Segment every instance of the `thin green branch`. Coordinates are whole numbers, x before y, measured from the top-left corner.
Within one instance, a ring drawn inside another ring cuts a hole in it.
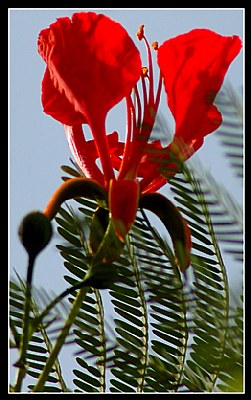
[[[61,293],[52,301],[47,306],[41,314],[36,317],[33,322],[33,331],[36,330],[42,321],[48,314],[52,308],[53,308],[68,295],[79,289],[83,288],[86,285],[84,281],[82,281],[68,288]]]
[[[39,378],[37,383],[33,389],[33,392],[42,392],[45,383],[55,363],[62,348],[69,333],[71,327],[74,322],[76,317],[83,302],[85,298],[86,294],[90,287],[82,287],[79,291],[76,297],[70,312],[63,328],[48,358],[44,368]]]
[[[100,357],[100,359],[98,362],[100,373],[101,374],[100,379],[100,392],[105,392],[106,386],[106,338],[104,324],[104,312],[103,308],[102,299],[98,289],[94,289],[95,296],[97,301],[98,311],[99,320],[100,330],[101,343],[103,348],[103,353]]]
[[[51,353],[52,349],[52,345],[50,340],[46,331],[46,326],[45,328],[44,324],[40,323],[39,326],[39,330],[42,336],[46,347],[49,354]],[[55,369],[60,385],[63,392],[68,392],[68,390],[63,378],[61,368],[59,363],[57,359],[54,364],[55,368]],[[35,303],[33,309],[34,316],[35,318],[38,316],[39,312],[37,307]]]
[[[23,328],[23,333],[21,337],[20,348],[20,357],[15,366],[19,367],[15,388],[15,392],[20,392],[22,388],[22,384],[24,379],[26,375],[26,359],[28,347],[29,340],[31,336],[30,321],[30,317],[29,317],[31,306],[31,296],[32,278],[32,274],[34,266],[36,256],[29,255],[28,259],[28,263],[26,283],[25,301],[24,305]]]
[[[137,378],[138,385],[137,388],[137,392],[143,392],[143,388],[146,375],[146,372],[148,364],[148,343],[149,339],[148,326],[148,316],[144,290],[142,287],[141,279],[136,256],[133,247],[131,243],[127,243],[128,255],[129,255],[136,279],[136,284],[138,293],[140,300],[142,312],[142,322],[143,324],[142,329],[144,345],[143,352],[143,356],[141,360],[142,368],[142,373],[140,374],[140,378]]]
[[[104,313],[101,295],[98,289],[93,288],[94,294],[96,299],[98,312],[100,331],[101,342],[103,349],[103,353],[98,362],[100,373],[101,374],[100,379],[100,391],[105,393],[106,385],[106,338],[104,324]],[[87,257],[91,257],[91,253],[85,233],[81,224],[77,216],[71,208],[70,210],[71,214],[74,221],[77,227],[79,237],[85,253]]]

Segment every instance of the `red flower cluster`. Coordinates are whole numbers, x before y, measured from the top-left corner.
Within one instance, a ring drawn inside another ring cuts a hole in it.
[[[216,95],[220,89],[229,66],[241,49],[241,42],[238,36],[225,37],[207,29],[196,29],[166,41],[160,46],[155,42],[151,48],[144,34],[144,25],[140,27],[137,37],[145,42],[148,58],[148,67],[143,67],[138,49],[124,28],[118,23],[104,15],[91,12],[74,13],[72,18],[60,18],[48,28],[41,31],[38,41],[38,50],[47,65],[42,84],[42,102],[45,112],[63,124],[71,150],[86,179],[94,181],[107,192],[109,208],[117,236],[122,240],[134,221],[139,203],[140,196],[155,192],[169,180],[177,171],[177,164],[186,160],[202,145],[205,136],[219,127],[222,121],[220,112],[213,103]],[[160,141],[149,142],[159,104],[163,82],[167,97],[167,103],[175,119],[176,127],[172,142],[166,147],[162,147]],[[117,132],[106,134],[106,118],[109,111],[124,98],[127,103],[127,130],[125,142],[121,141]],[[157,60],[160,72],[157,89],[154,85],[152,51],[157,52]],[[89,125],[93,136],[93,140],[86,140],[84,129],[85,124]],[[143,92],[139,93],[139,84]]]

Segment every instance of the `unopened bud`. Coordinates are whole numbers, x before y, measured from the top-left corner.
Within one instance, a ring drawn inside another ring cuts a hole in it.
[[[47,216],[42,213],[38,211],[33,211],[24,217],[23,221],[22,221],[18,231],[20,239],[29,256],[32,257],[36,257],[39,252],[48,244],[51,238],[52,234],[52,228],[51,223]]]

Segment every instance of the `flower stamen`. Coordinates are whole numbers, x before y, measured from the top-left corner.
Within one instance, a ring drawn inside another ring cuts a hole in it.
[[[142,77],[144,78],[148,77],[149,78],[148,72],[148,68],[146,67],[142,67]]]
[[[148,67],[149,75],[148,73],[149,81],[149,98],[148,100],[150,105],[153,105],[154,101],[154,90],[153,71],[153,64],[152,60],[151,49],[149,44],[145,36],[143,34],[143,39],[145,43],[147,51],[148,61]]]
[[[144,35],[144,24],[141,24],[139,27],[137,34],[138,40],[142,41],[141,40],[143,39]]]
[[[151,46],[152,46],[152,49],[156,51],[157,51],[159,46],[158,47],[158,42],[156,41],[154,41]]]

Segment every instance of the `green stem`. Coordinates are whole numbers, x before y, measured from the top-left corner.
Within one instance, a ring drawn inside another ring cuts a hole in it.
[[[94,292],[96,297],[98,313],[97,315],[99,320],[100,344],[101,342],[102,348],[102,354],[100,355],[100,359],[98,360],[100,375],[100,392],[105,393],[106,385],[106,361],[107,363],[106,356],[106,339],[104,323],[104,311],[102,302],[102,298],[98,289],[94,289]]]
[[[23,333],[21,338],[20,349],[20,354],[21,352],[20,358],[15,365],[19,367],[16,385],[15,386],[15,392],[20,392],[22,387],[23,380],[26,374],[26,359],[31,329],[30,331],[30,326],[29,315],[31,307],[31,296],[32,278],[32,274],[35,260],[35,256],[29,255],[28,262],[27,274],[26,285],[25,302],[24,306],[23,329]]]
[[[56,306],[56,304],[60,302],[65,297],[78,289],[82,288],[82,287],[86,286],[85,282],[83,281],[82,281],[72,286],[69,288],[68,288],[60,294],[49,304],[48,305],[41,314],[38,315],[33,321],[33,330],[36,330],[42,321],[44,317],[46,317],[52,308]]]
[[[89,290],[89,287],[84,287],[80,289],[76,297],[71,310],[63,328],[56,342],[54,347],[51,352],[49,356],[42,372],[35,387],[33,389],[34,392],[42,392],[43,388],[48,376],[52,369],[54,364],[55,363],[69,333],[71,327],[74,322],[77,315],[88,290]]]
[[[47,352],[50,353],[52,348],[53,347],[49,337],[46,331],[46,327],[44,324],[40,323],[39,326],[39,330],[43,339]],[[57,359],[54,365],[56,374],[61,388],[63,392],[68,392],[68,390],[63,378],[61,368],[58,360]],[[40,313],[36,304],[34,304],[33,311],[35,317]]]
[[[142,356],[140,360],[142,366],[143,367],[139,368],[140,375],[137,379],[138,384],[137,385],[137,393],[143,393],[143,387],[146,377],[147,363],[149,351],[148,341],[149,341],[148,323],[148,319],[147,308],[144,291],[142,287],[137,258],[134,251],[130,249],[131,243],[127,242],[128,253],[133,267],[135,278],[135,283],[137,287],[141,305],[142,315],[141,319],[142,323],[142,331],[143,335],[142,337],[143,345],[141,349],[142,351]]]

